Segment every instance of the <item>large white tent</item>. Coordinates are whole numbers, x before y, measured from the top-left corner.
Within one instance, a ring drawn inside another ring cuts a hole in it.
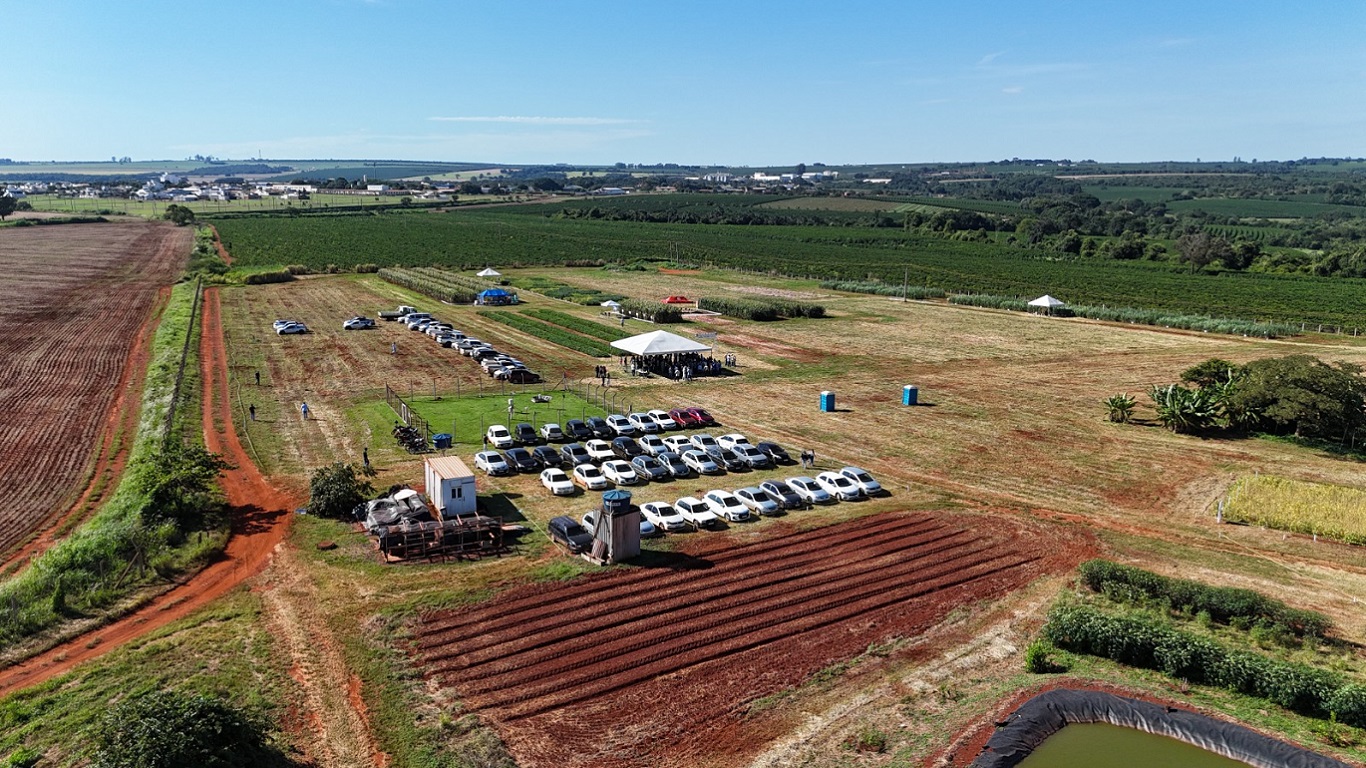
[[[477,276],[482,277],[492,277],[501,276],[501,273],[490,267],[477,273]]]
[[[1049,295],[1045,295],[1028,302],[1028,306],[1042,308],[1047,312],[1051,314],[1054,309],[1066,306],[1064,302]]]
[[[711,351],[711,347],[663,330],[658,330],[611,342],[611,346],[631,355],[650,356]]]

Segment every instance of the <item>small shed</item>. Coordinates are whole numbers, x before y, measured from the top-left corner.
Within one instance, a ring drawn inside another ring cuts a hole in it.
[[[617,563],[640,555],[640,509],[631,503],[631,492],[622,490],[613,490],[603,493],[602,503],[594,519],[592,557],[597,560],[606,563]]]
[[[474,474],[458,456],[426,458],[424,471],[427,494],[433,503],[439,519],[451,519],[464,515],[472,515],[476,513],[476,494]]]

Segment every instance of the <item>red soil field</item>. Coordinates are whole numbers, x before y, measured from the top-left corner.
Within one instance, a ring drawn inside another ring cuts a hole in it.
[[[1094,551],[1088,537],[1063,529],[1009,518],[890,513],[801,532],[779,530],[761,542],[729,547],[721,538],[690,554],[668,553],[651,556],[656,567],[617,569],[556,586],[540,585],[514,590],[480,607],[424,614],[416,629],[415,652],[425,673],[494,723],[521,766],[672,766],[733,765],[753,756],[786,729],[779,717],[745,711],[756,700],[798,685],[820,670],[859,655],[872,644],[920,634],[941,621],[955,606],[1001,597],[1040,576],[1069,569]]]
[[[130,361],[145,324],[157,303],[159,291],[177,280],[192,244],[193,231],[158,222],[132,221],[115,223],[41,226],[0,229],[0,370],[0,500],[0,554],[10,549],[34,531],[59,520],[85,489],[94,458],[121,422],[110,414],[116,402],[123,408],[137,408],[137,377],[128,377]]]

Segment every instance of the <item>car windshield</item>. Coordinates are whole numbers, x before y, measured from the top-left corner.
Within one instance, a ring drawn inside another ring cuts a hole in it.
[[[706,420],[711,418],[709,413],[705,410],[701,408],[695,408],[691,409],[691,413],[696,416],[702,419]]]

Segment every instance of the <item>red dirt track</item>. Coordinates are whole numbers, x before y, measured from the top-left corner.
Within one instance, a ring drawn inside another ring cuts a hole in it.
[[[0,695],[50,679],[146,633],[184,617],[212,602],[263,569],[275,548],[286,536],[291,510],[298,506],[297,501],[269,485],[251,462],[231,426],[233,419],[227,385],[227,359],[224,347],[217,289],[204,291],[201,354],[204,405],[203,424],[206,448],[218,453],[238,468],[226,472],[221,482],[231,510],[233,534],[222,557],[140,609],[112,623],[57,646],[29,660],[0,671]]]
[[[554,587],[542,585],[513,591],[479,608],[426,614],[416,630],[415,649],[426,674],[457,691],[465,704],[493,720],[521,766],[690,766],[735,763],[752,756],[783,731],[782,724],[744,714],[750,702],[800,684],[819,670],[862,653],[873,643],[920,634],[942,620],[957,605],[1000,597],[1042,575],[1071,568],[1091,551],[1090,543],[1079,535],[1022,521],[973,517],[969,526],[946,515],[890,513],[809,531],[781,533],[754,544],[731,546],[713,541],[707,553],[659,555],[664,566],[616,570]]]
[[[142,221],[0,229],[0,326],[6,330],[0,338],[0,497],[7,501],[0,509],[0,554],[9,550],[36,530],[54,524],[83,503],[93,456],[100,456],[94,480],[113,481],[108,468],[119,464],[112,446],[114,434],[128,428],[113,412],[136,412],[140,377],[145,369],[146,323],[158,301],[158,294],[177,279],[188,251],[192,231],[162,223]]]

